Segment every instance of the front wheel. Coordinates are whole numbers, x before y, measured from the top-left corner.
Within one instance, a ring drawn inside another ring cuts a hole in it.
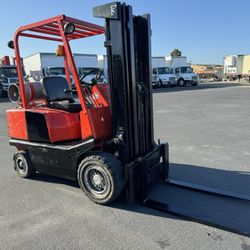
[[[178,85],[182,87],[184,87],[186,85],[186,81],[185,83],[184,79],[179,79],[178,81]]]
[[[121,164],[121,163],[116,157],[111,154],[104,152],[98,153],[88,156],[80,163],[78,168],[77,175],[78,182],[80,186],[90,200],[96,203],[101,204],[107,204],[111,202],[117,198],[122,192],[124,188],[125,184],[125,176],[124,169]]]
[[[162,88],[163,86],[163,84],[161,80],[159,80],[159,87]]]
[[[0,88],[0,98],[3,97],[4,97],[4,90]]]
[[[192,82],[191,85],[193,86],[197,86],[198,84],[198,82]]]

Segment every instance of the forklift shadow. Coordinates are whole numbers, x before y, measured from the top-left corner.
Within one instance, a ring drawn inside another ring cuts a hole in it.
[[[158,183],[148,189],[148,198],[154,201],[164,204],[164,210],[168,209],[169,213],[162,212],[161,209],[156,209],[149,208],[140,204],[131,205],[127,203],[125,193],[111,204],[109,206],[113,209],[125,210],[129,212],[142,214],[176,220],[189,221],[193,221],[219,228],[228,231],[244,235],[250,236],[250,201],[226,197],[209,193],[200,192],[193,190],[170,184]],[[191,165],[172,163],[170,166],[170,178],[176,180],[187,182],[223,190],[225,191],[244,194],[250,197],[250,172],[232,171]],[[31,180],[67,185],[75,188],[79,188],[77,182],[42,174],[36,174]]]
[[[62,178],[56,177],[53,176],[40,173],[36,173],[31,179],[34,181],[36,181],[50,183],[70,186],[76,188],[80,188],[77,182],[77,181],[70,180]]]
[[[193,87],[194,86],[176,87],[173,88],[169,87],[159,88],[153,89],[153,93],[161,93],[170,92],[174,92],[191,91],[199,90],[212,89],[224,88],[240,86],[247,86],[239,83],[202,83],[197,86]]]

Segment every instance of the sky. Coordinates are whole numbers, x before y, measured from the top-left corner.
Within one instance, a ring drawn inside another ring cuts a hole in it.
[[[151,13],[152,41],[152,56],[168,56],[173,49],[177,48],[181,50],[184,56],[187,56],[189,62],[207,64],[222,64],[224,56],[230,54],[250,54],[250,21],[249,16],[250,4],[250,0],[239,0],[237,1],[227,0],[149,0],[127,0],[126,3],[133,6],[133,12],[135,15]],[[99,5],[112,1],[98,0],[35,0],[13,0],[11,1],[1,1],[0,42],[0,56],[7,55],[13,56],[13,51],[7,47],[7,42],[13,39],[15,30],[20,26],[55,16],[59,14],[63,14],[104,26],[104,20],[92,16],[92,7]],[[105,49],[103,45],[105,39],[103,35],[71,42],[74,53],[105,54]],[[26,38],[21,38],[20,44],[21,54],[24,57],[37,52],[54,52],[57,46],[55,42]]]

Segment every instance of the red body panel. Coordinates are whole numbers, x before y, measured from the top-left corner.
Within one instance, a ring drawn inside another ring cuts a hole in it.
[[[12,110],[7,110],[7,117],[8,129],[8,133],[11,138],[14,138],[24,140],[28,140],[27,130],[25,114],[25,110],[23,109],[10,109]]]
[[[95,98],[100,105],[101,103],[103,107],[106,107],[111,105],[110,100],[110,88],[109,84],[96,84],[98,85],[94,85],[92,89],[92,92]]]
[[[48,109],[50,108],[39,109],[35,108],[34,112],[44,114],[46,121],[49,134],[50,142],[54,143],[55,142],[70,140],[80,139],[81,137],[81,132],[79,114],[75,113],[71,113],[60,110]],[[33,110],[29,110],[27,111],[31,111]]]
[[[110,107],[104,107],[102,108],[89,110],[89,115],[91,124],[93,131],[93,135],[96,140],[105,140],[110,139],[112,135],[111,120],[111,112]]]
[[[27,124],[26,121],[25,112],[31,112],[40,113],[44,115],[46,121],[49,137],[50,142],[53,143],[61,141],[81,139],[81,128],[80,123],[79,114],[75,113],[69,113],[61,110],[57,110],[46,108],[39,108],[41,109],[35,108],[37,109],[26,109],[28,110],[20,109],[13,109],[7,111],[7,119],[8,123],[9,135],[12,138],[24,140],[28,140]]]
[[[97,141],[100,140],[110,139],[112,135],[111,122],[111,114],[110,107],[102,107],[100,108],[88,109],[88,113],[86,114],[83,112],[80,113],[81,127],[82,135],[82,139],[85,140],[88,138],[93,136]]]

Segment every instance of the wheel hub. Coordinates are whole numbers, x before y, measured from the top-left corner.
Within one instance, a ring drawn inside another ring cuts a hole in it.
[[[100,175],[99,174],[95,174],[93,177],[93,181],[95,185],[100,185],[102,181],[102,179]]]
[[[100,172],[96,170],[92,170],[90,173],[90,181],[91,185],[95,190],[99,192],[104,191],[105,187],[105,183],[104,178]]]
[[[23,171],[24,169],[24,164],[22,160],[18,160],[17,164],[19,169]]]

